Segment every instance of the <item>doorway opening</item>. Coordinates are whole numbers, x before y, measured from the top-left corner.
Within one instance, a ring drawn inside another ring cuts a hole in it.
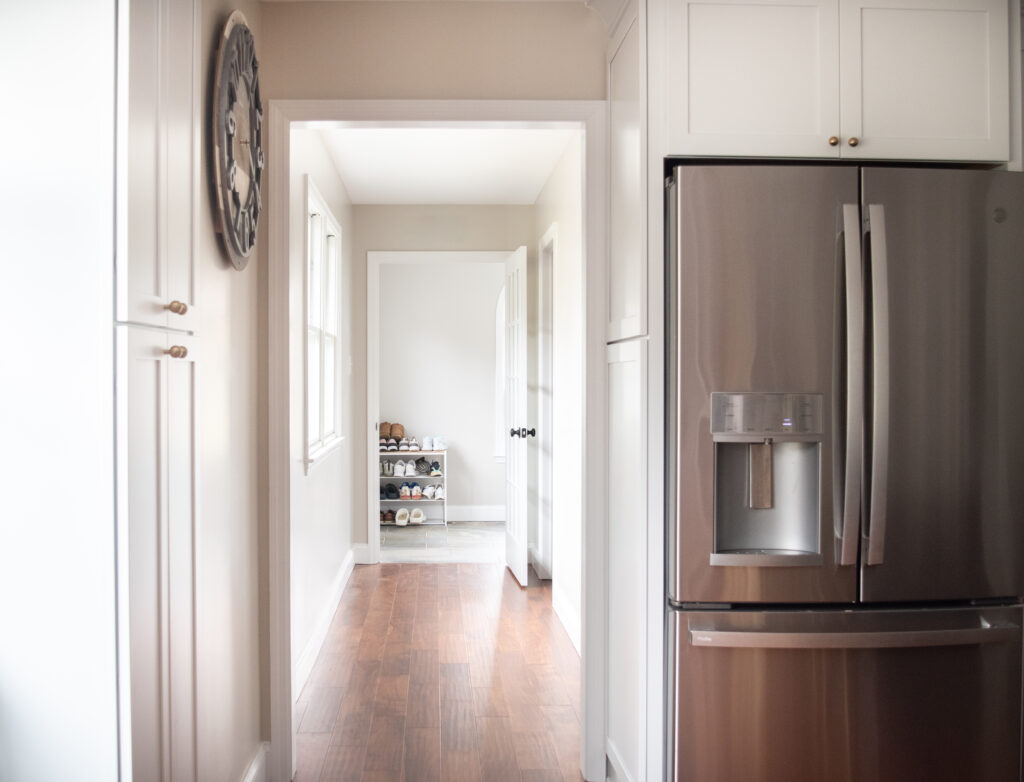
[[[603,342],[605,304],[603,214],[604,111],[602,103],[544,103],[402,102],[390,103],[274,101],[270,104],[272,205],[270,214],[269,325],[270,488],[269,559],[271,778],[287,780],[294,769],[297,681],[292,663],[311,647],[293,636],[293,613],[326,632],[333,614],[306,610],[302,600],[317,588],[302,557],[315,562],[323,552],[302,539],[301,501],[311,484],[291,469],[293,432],[288,413],[297,398],[293,367],[311,354],[291,333],[303,296],[295,296],[295,244],[303,245],[305,232],[290,194],[301,175],[290,152],[297,134],[340,128],[563,128],[581,132],[577,188],[581,227],[577,241],[581,262],[575,272],[576,354],[566,362],[580,377],[572,409],[563,417],[521,400],[520,426],[500,424],[523,449],[523,467],[512,483],[527,490],[515,511],[522,520],[523,562],[529,556],[557,580],[559,572],[559,531],[558,478],[549,478],[545,489],[537,479],[545,458],[556,471],[559,454],[557,434],[546,448],[539,439],[511,435],[512,430],[548,430],[562,420],[579,428],[579,445],[563,454],[576,475],[577,495],[565,502],[580,520],[576,542],[562,548],[576,559],[574,567],[561,567],[575,587],[575,596],[551,590],[556,612],[570,616],[574,644],[581,653],[581,764],[586,778],[601,778],[604,765],[603,728],[604,615],[603,604],[604,523],[598,470],[587,471],[587,459],[603,460]],[[335,607],[355,564],[380,562],[380,458],[378,426],[383,417],[425,430],[407,432],[418,439],[422,455],[425,436],[445,440],[445,458],[457,457],[453,436],[429,422],[412,424],[404,411],[371,413],[385,398],[357,382],[362,369],[371,377],[369,344],[361,357],[360,322],[369,338],[369,298],[360,302],[363,285],[369,295],[369,253],[481,250],[511,255],[524,244],[530,269],[522,283],[538,282],[527,296],[558,290],[557,248],[566,241],[564,224],[550,219],[526,240],[483,241],[474,233],[482,221],[465,222],[460,241],[440,246],[408,241],[411,228],[429,233],[451,217],[452,204],[362,204],[351,198],[337,210],[347,267],[341,272],[342,350],[336,364],[342,391],[339,419],[344,444],[338,446],[335,466],[305,465],[308,477],[337,470],[350,479],[340,506],[349,511],[348,550],[327,589]],[[389,370],[382,369],[387,355],[378,352],[379,383],[385,375],[430,401],[431,389],[417,380],[415,359],[430,357],[430,345],[420,345],[418,353],[400,354]],[[560,389],[558,345],[550,345],[545,389]],[[542,385],[540,352],[531,363],[520,359],[519,369],[531,369],[523,384],[534,390]],[[554,312],[546,326],[539,314],[534,330],[557,335],[558,298],[551,295]],[[496,417],[480,425],[491,436],[490,460],[498,461],[493,448],[500,421]],[[430,299],[404,305],[414,315],[430,312]],[[454,481],[456,459],[436,477]],[[490,405],[495,407],[497,381],[492,366]],[[491,300],[490,338],[494,339],[496,300]],[[505,476],[505,514],[509,514],[509,479]],[[368,245],[374,230],[382,230],[384,239]],[[315,183],[321,192],[347,190]],[[429,320],[420,317],[421,327],[429,338]],[[545,263],[552,283],[542,282]],[[486,508],[491,502],[463,503]],[[524,344],[538,336],[527,332]],[[316,505],[320,497],[304,497]]]

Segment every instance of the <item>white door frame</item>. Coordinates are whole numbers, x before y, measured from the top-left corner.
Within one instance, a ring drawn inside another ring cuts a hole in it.
[[[605,341],[607,254],[607,109],[605,101],[468,101],[270,100],[268,110],[268,313],[268,479],[269,681],[270,733],[269,782],[289,782],[292,768],[292,723],[290,608],[289,360],[289,269],[290,131],[332,124],[350,127],[455,127],[578,128],[584,130],[583,191],[585,224],[583,281],[584,345],[584,442],[581,455],[585,483],[581,498],[583,519],[581,613],[582,769],[587,780],[604,780],[605,772],[606,523],[602,498],[605,434]]]
[[[366,397],[367,449],[367,538],[366,561],[359,564],[375,564],[380,562],[379,474],[375,465],[380,455],[377,423],[380,419],[380,282],[382,266],[395,264],[453,265],[471,263],[501,264],[502,268],[512,249],[502,251],[367,251],[366,275]]]

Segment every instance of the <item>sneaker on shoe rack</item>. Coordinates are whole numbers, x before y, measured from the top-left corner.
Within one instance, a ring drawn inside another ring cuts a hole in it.
[[[434,485],[428,485],[423,488],[423,499],[433,500],[435,497],[437,487]]]
[[[435,495],[435,499],[441,500],[445,498],[445,491],[443,485],[438,485],[436,491]]]
[[[415,461],[415,470],[417,475],[427,475],[430,470],[430,463],[425,458],[421,457]]]
[[[430,465],[430,470],[429,475],[432,477],[441,477],[443,474],[440,465],[439,461],[433,461]]]
[[[390,461],[386,461],[384,464],[384,474],[386,477],[390,477],[394,475],[394,463]]]
[[[399,477],[403,477],[405,474],[405,460],[400,459],[395,462],[394,470],[394,474]]]
[[[398,448],[399,451],[409,451],[409,441],[404,437],[399,441]]]
[[[379,439],[379,450],[384,451],[388,450],[388,441],[383,437]]]
[[[428,451],[433,450],[433,437],[429,436],[425,436],[423,439],[423,450]]]
[[[422,489],[418,483],[413,482],[410,487],[411,495],[411,499],[418,500],[422,499],[423,493]]]
[[[387,442],[387,451],[398,451],[398,442],[394,438],[390,438]]]
[[[384,488],[385,498],[389,500],[399,499],[401,493],[394,483],[387,483]]]
[[[384,462],[379,462],[379,475],[382,476],[385,474],[384,471]]]
[[[446,448],[446,442],[444,436],[435,436],[433,439],[434,450],[439,451],[444,451]]]
[[[399,499],[407,500],[411,498],[411,488],[408,482],[403,482],[399,490]]]
[[[421,450],[420,445],[417,439],[414,437],[409,439],[409,451],[417,451]]]

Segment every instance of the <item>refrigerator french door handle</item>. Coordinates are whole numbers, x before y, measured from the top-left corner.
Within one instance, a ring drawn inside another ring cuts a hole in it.
[[[939,647],[979,645],[1019,641],[1021,627],[1008,624],[984,624],[970,628],[853,632],[786,632],[689,629],[690,646],[698,647],[765,649],[865,649]]]
[[[866,527],[867,549],[866,565],[880,565],[884,560],[886,521],[885,497],[887,492],[889,431],[889,356],[890,332],[886,230],[884,205],[869,203],[866,228],[870,251],[872,310],[872,375],[873,379],[872,400],[872,447],[870,457],[870,495]]]
[[[841,542],[839,565],[853,565],[857,563],[861,496],[861,471],[863,447],[864,343],[864,289],[861,262],[861,229],[859,204],[843,204],[843,246],[846,301],[846,427],[844,465],[844,489],[842,511]]]

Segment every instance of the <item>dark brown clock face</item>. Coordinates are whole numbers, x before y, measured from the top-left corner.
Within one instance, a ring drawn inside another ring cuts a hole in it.
[[[232,263],[239,269],[244,268],[255,244],[259,217],[262,209],[260,190],[264,162],[262,144],[263,113],[259,90],[258,67],[252,35],[241,12],[235,11],[228,19],[218,50],[213,119],[215,177],[221,233]]]

